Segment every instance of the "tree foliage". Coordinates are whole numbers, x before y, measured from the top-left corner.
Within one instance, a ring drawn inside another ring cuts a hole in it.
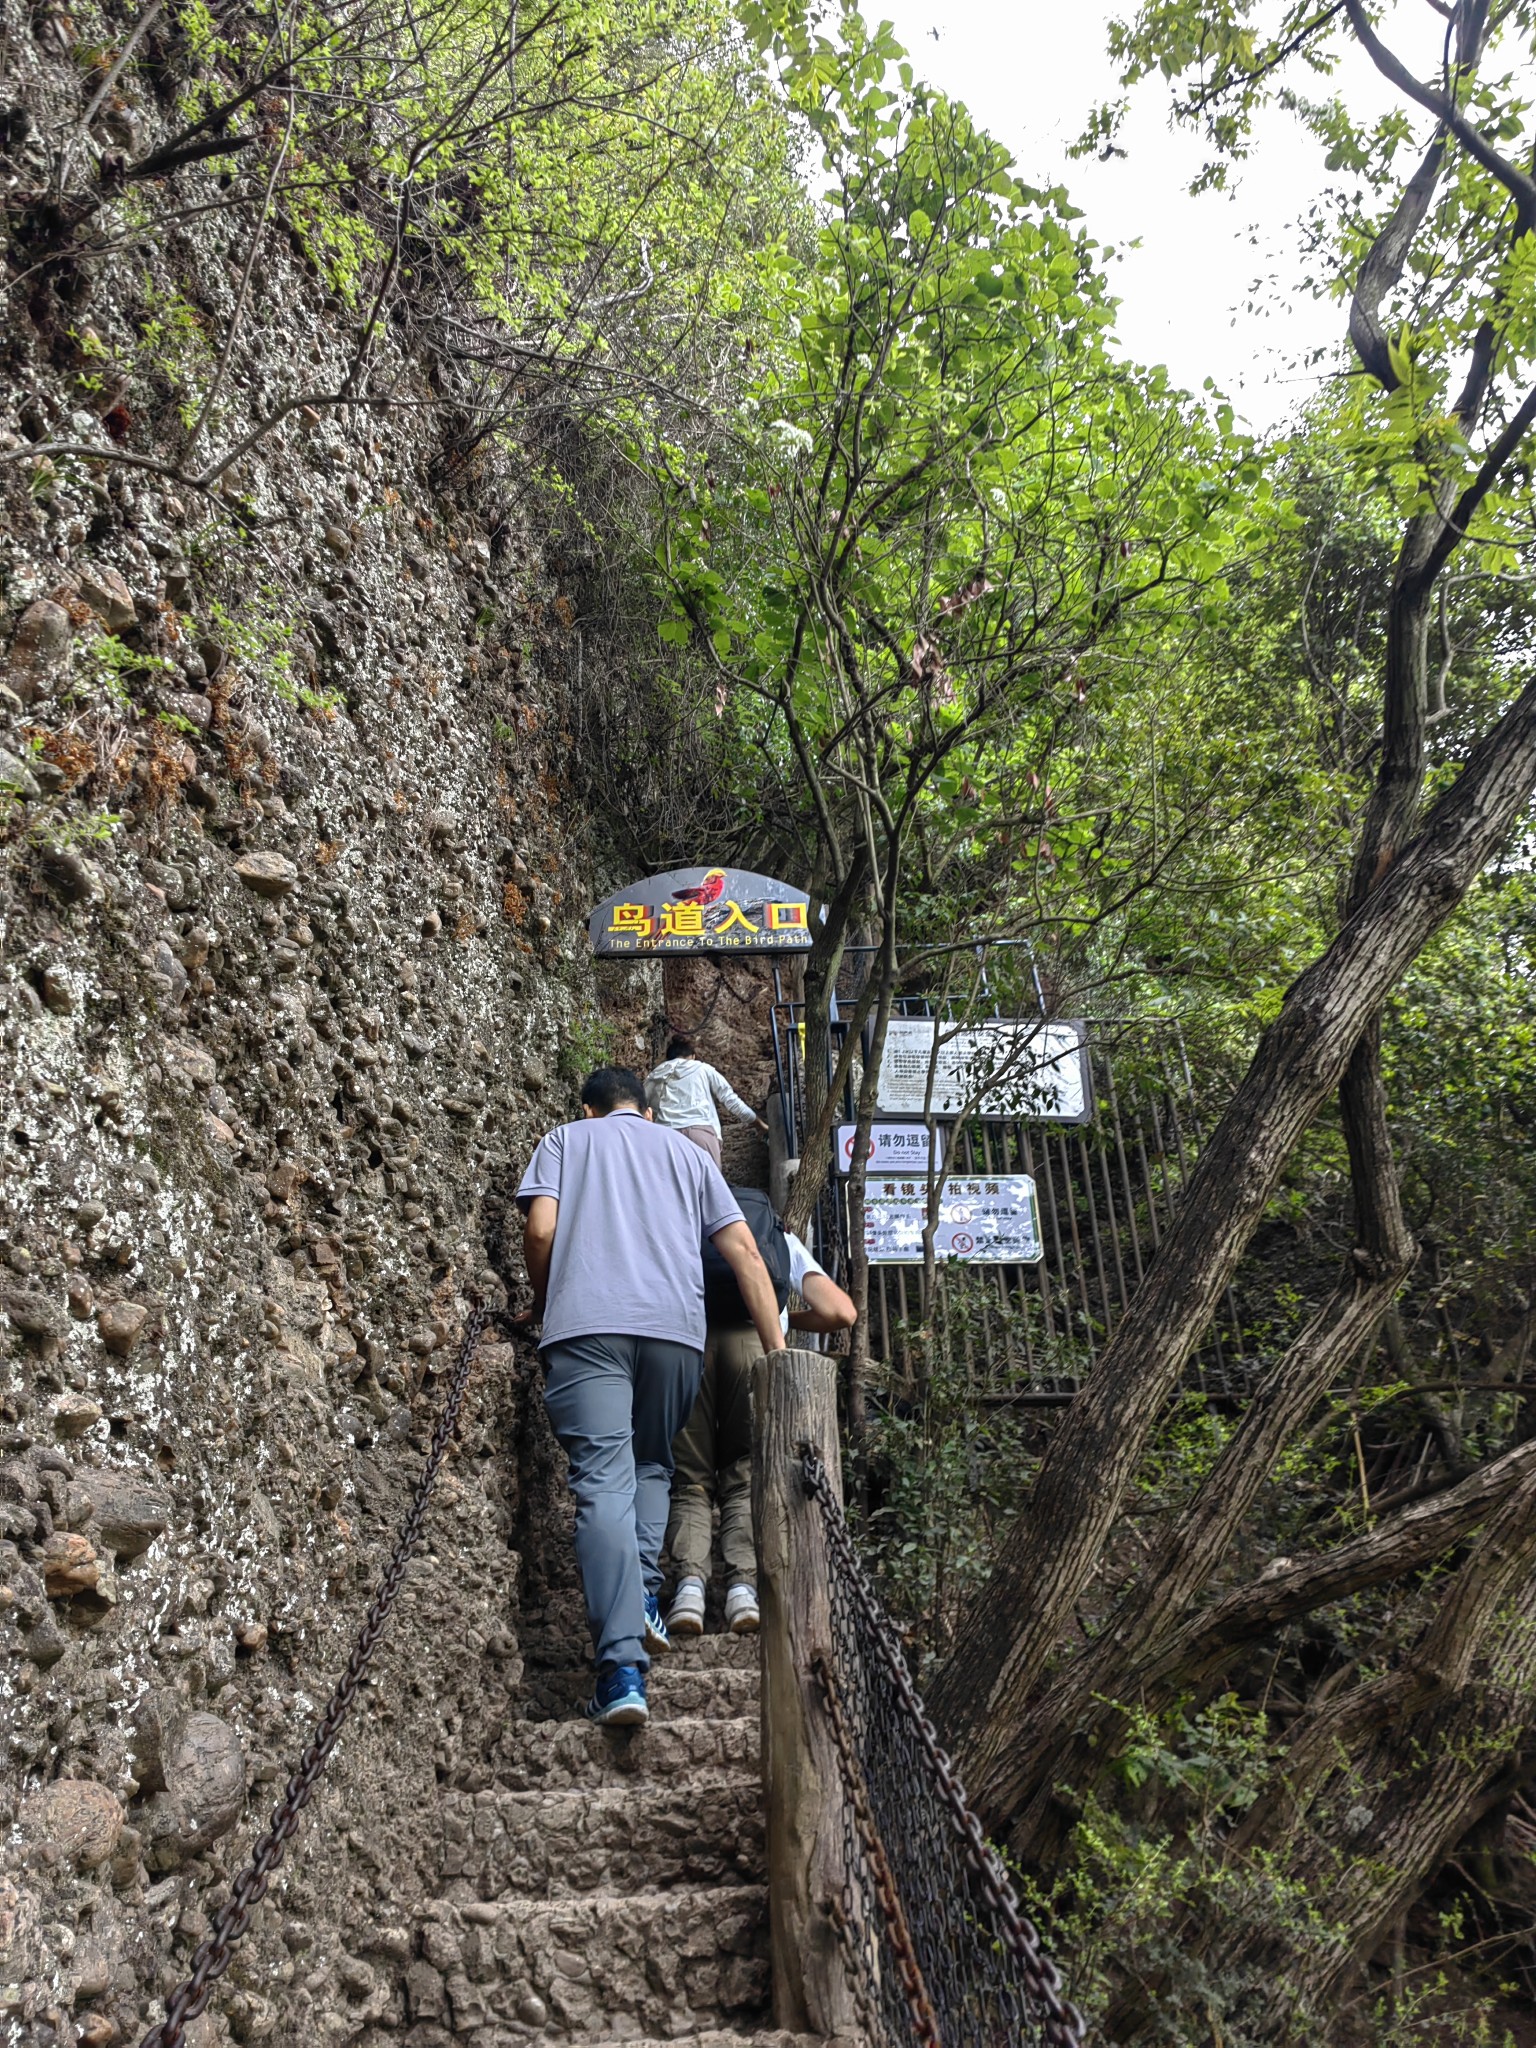
[[[1526,77],[1536,23],[1526,5],[1434,0],[1431,61],[1407,66],[1364,0],[1154,0],[1110,32],[1128,92],[1159,76],[1210,146],[1204,185],[1240,169],[1266,105],[1288,106],[1336,181],[1310,228],[1314,289],[1337,298],[1350,352],[1315,403],[1269,446],[1117,351],[1106,255],[1062,188],[1031,188],[992,138],[853,8],[719,0],[176,1],[131,17],[81,1],[94,68],[9,200],[10,287],[95,418],[2,452],[49,490],[119,464],[174,478],[247,539],[284,520],[250,483],[250,456],[268,436],[425,410],[439,425],[438,485],[535,476],[584,580],[571,719],[607,834],[657,869],[713,849],[806,876],[824,912],[805,978],[808,1115],[793,1221],[817,1200],[846,1083],[868,1125],[886,1024],[907,995],[960,1019],[986,997],[1180,1021],[1197,1053],[1214,1130],[1131,1313],[1076,1400],[1051,1426],[983,1413],[940,1359],[915,1406],[894,1406],[862,1329],[848,1393],[871,1467],[875,1562],[931,1663],[933,1698],[1114,2040],[1407,2040],[1425,2013],[1401,1978],[1405,1923],[1527,1780],[1532,1677],[1533,975],[1531,586],[1536,194]],[[298,240],[350,345],[339,372],[276,360],[261,300],[262,250],[280,232]],[[1192,1398],[1183,1367],[1230,1283],[1240,1294],[1258,1368],[1241,1402]],[[139,269],[132,337],[85,323],[94,275],[129,258]],[[1398,97],[1388,116],[1363,120],[1329,86],[1347,47],[1366,53]],[[214,220],[234,296],[201,292],[176,257],[189,222]],[[848,1259],[862,1295],[861,1175],[852,1175]],[[831,1061],[836,993],[853,1024]],[[915,1320],[939,1309],[931,1259]]]
[[[882,38],[845,13],[834,37],[782,16],[760,21],[789,101],[814,137],[825,175],[816,269],[785,278],[786,327],[726,432],[661,454],[665,636],[696,668],[726,745],[750,731],[772,765],[763,826],[808,846],[831,913],[807,984],[809,1060],[844,932],[858,920],[879,949],[855,1022],[869,1022],[860,1114],[870,1118],[884,1020],[903,986],[964,1005],[966,982],[943,969],[978,941],[1025,931],[1076,1000],[1114,985],[1146,1012],[1181,1013],[1238,1061],[1264,1032],[1132,1315],[1052,1439],[935,1693],[995,1818],[1022,1853],[1054,1871],[1105,1802],[1137,1722],[1118,1702],[1145,1696],[1179,1758],[1213,1689],[1277,1624],[1229,1632],[1212,1662],[1189,1666],[1201,1613],[1241,1555],[1257,1571],[1271,1516],[1309,1546],[1292,1617],[1396,1583],[1373,1607],[1374,1647],[1330,1710],[1298,1671],[1298,1718],[1252,1732],[1242,1801],[1200,1819],[1208,1876],[1123,1973],[1108,2019],[1113,2038],[1154,2038],[1216,2015],[1243,2040],[1301,2039],[1467,1824],[1522,1738],[1517,1683],[1488,1662],[1499,1619],[1528,1583],[1523,1537],[1493,1573],[1463,1561],[1446,1621],[1416,1591],[1477,1527],[1524,1527],[1518,1406],[1440,1401],[1446,1291],[1435,1209],[1465,1204],[1453,1122],[1406,1073],[1450,1049],[1414,1039],[1425,991],[1466,1019],[1486,1000],[1523,1093],[1524,854],[1508,841],[1533,779],[1525,575],[1529,516],[1520,172],[1465,133],[1455,96],[1487,112],[1487,11],[1455,10],[1446,106],[1405,174],[1414,113],[1367,133],[1338,106],[1300,110],[1342,166],[1371,172],[1327,242],[1358,366],[1267,460],[1209,414],[1115,362],[1092,252],[1060,194],[1027,193]],[[1216,1299],[1291,1188],[1343,1254],[1343,1274],[1275,1313],[1251,1404],[1189,1463],[1143,1574],[1111,1568],[1119,1511],[1170,1453],[1161,1407]],[[1375,36],[1357,9],[1277,18],[1267,36],[1215,9],[1149,9],[1119,37],[1130,78],[1156,61],[1231,153],[1288,63],[1326,66],[1329,35]],[[939,1559],[939,1580],[893,1569],[932,1600],[955,1563],[969,1576],[998,1496],[952,1540],[944,1476],[979,1453],[963,1401],[930,1432],[880,1424],[892,1471],[882,1526]],[[1332,1554],[1305,1489],[1411,1506],[1399,1454],[1435,1461],[1456,1505],[1442,1521],[1384,1522],[1359,1557]],[[1480,1261],[1460,1205],[1456,1254],[1493,1327],[1518,1341],[1522,1253]],[[1475,929],[1499,930],[1500,960],[1454,997],[1444,977]],[[1450,1673],[1451,1706],[1388,1674],[1395,1658]],[[1517,1166],[1498,1177],[1511,1250],[1530,1216]],[[1067,1620],[1100,1579],[1103,1634],[1074,1649]],[[1438,1751],[1469,1713],[1501,1730],[1476,1756]],[[1409,1322],[1395,1304],[1424,1239],[1433,1273]],[[1153,1810],[1177,1830],[1189,1783],[1171,1763]],[[1340,1848],[1339,1829],[1369,1803],[1376,1848]],[[1476,1123],[1499,1157],[1509,1090]],[[1279,1972],[1287,1995],[1256,2008],[1251,1986]],[[1521,111],[1505,90],[1492,130],[1506,140]],[[1363,1386],[1359,1362],[1382,1346],[1383,1385]],[[861,1231],[856,1173],[849,1212],[854,1279]],[[993,1430],[993,1472],[1017,1453]]]

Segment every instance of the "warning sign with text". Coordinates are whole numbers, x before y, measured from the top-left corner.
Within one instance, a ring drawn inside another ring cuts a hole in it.
[[[1043,1254],[1035,1186],[1031,1176],[950,1177],[943,1185],[934,1242],[935,1256],[942,1260],[1004,1264],[1037,1262]],[[927,1220],[928,1184],[924,1178],[870,1178],[866,1190],[865,1244],[872,1264],[920,1264],[923,1259],[923,1235]]]
[[[866,1152],[869,1174],[928,1172],[932,1147],[926,1124],[882,1124],[871,1127]],[[851,1172],[857,1129],[856,1125],[846,1124],[838,1127],[836,1157],[839,1172]]]

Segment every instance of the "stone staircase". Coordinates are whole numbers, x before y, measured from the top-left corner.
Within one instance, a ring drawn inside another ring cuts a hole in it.
[[[557,1596],[543,1613],[523,1616],[525,1717],[494,1730],[479,1768],[442,1794],[442,1880],[408,1985],[413,2017],[473,2038],[473,2048],[525,2042],[654,2048],[680,2040],[692,2048],[812,2048],[810,2040],[772,2029],[755,1640],[714,1634],[682,1643],[651,1667],[651,1724],[640,1730],[599,1730],[579,1719],[592,1671],[577,1661],[587,1633],[574,1598]]]

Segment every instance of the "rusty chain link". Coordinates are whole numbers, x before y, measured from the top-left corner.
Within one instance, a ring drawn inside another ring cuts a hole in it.
[[[828,1549],[833,1644],[814,1660],[845,1783],[845,1897],[832,1911],[840,1941],[853,1963],[856,2002],[879,2015],[881,2026],[865,2028],[884,2048],[1083,2048],[1084,2021],[1062,1994],[1061,1979],[1019,1903],[999,1854],[988,1841],[918,1695],[898,1639],[864,1571],[818,1450],[807,1442],[800,1447],[804,1484],[819,1506]]]
[[[229,1967],[235,1947],[245,1933],[324,1770],[389,1619],[419,1536],[435,1479],[457,1425],[475,1352],[493,1313],[488,1306],[477,1304],[469,1315],[428,1454],[410,1506],[347,1663],[263,1835],[237,1879],[210,1932],[194,1953],[191,1972],[168,1998],[165,2017],[143,2037],[139,2048],[181,2048],[185,2027],[204,2012],[215,1984]]]
[[[849,1807],[871,1870],[879,1907],[886,1923],[913,2026],[913,2038],[921,2048],[944,2048],[939,2022],[925,1983],[906,1917],[859,1767],[840,1694],[827,1657],[819,1652],[811,1662],[828,1712]]]
[[[864,1969],[849,1914],[851,1905],[851,1880],[845,1880],[843,1898],[831,1897],[824,1904],[845,1959],[847,1979],[863,2039],[873,2045],[879,2042],[880,2037],[867,1973]]]

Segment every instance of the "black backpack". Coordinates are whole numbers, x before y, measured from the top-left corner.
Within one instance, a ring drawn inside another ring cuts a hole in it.
[[[781,1311],[787,1304],[791,1291],[791,1261],[786,1237],[767,1195],[760,1190],[734,1186],[730,1188],[762,1255]],[[735,1325],[750,1323],[751,1319],[730,1266],[711,1240],[705,1239],[702,1249],[706,1317],[711,1324]]]

